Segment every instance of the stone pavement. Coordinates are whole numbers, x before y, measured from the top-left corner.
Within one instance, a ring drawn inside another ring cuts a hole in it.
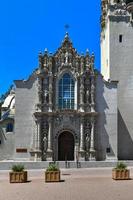
[[[44,178],[44,174],[43,170],[28,170],[29,182],[20,184],[10,184],[8,180],[8,171],[0,171],[0,200],[133,200],[133,180],[123,181],[115,181],[111,179],[111,168],[93,168],[89,169],[62,169],[62,182],[58,183],[45,183]],[[133,178],[133,168],[131,168],[131,178]]]

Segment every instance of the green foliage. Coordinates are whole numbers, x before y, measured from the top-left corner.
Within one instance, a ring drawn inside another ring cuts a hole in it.
[[[15,172],[20,172],[24,171],[24,165],[18,164],[17,165],[13,165],[12,167],[12,171]]]
[[[59,171],[59,169],[57,165],[55,164],[50,164],[46,170],[47,171]]]
[[[126,164],[122,162],[118,162],[115,168],[117,170],[122,170],[127,168],[127,165]]]

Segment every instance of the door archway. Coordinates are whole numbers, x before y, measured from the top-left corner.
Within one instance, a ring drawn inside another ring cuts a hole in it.
[[[68,131],[65,131],[61,133],[58,138],[58,160],[61,161],[70,160],[68,161],[74,160],[74,137],[72,133]]]

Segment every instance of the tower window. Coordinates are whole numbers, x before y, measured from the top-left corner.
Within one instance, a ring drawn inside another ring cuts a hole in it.
[[[110,153],[111,151],[109,146],[107,149],[106,147],[106,153]]]
[[[62,109],[74,109],[74,81],[72,77],[71,77],[69,73],[65,73],[61,79],[60,78],[59,85],[59,93],[58,100],[59,108]]]
[[[123,35],[121,33],[119,36],[119,43],[122,43],[123,37]]]
[[[13,124],[12,123],[8,123],[6,127],[6,132],[13,132]]]

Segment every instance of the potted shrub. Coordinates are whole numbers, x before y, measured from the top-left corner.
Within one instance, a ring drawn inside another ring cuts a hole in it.
[[[27,171],[24,171],[24,165],[18,164],[17,165],[13,165],[12,168],[12,172],[9,172],[10,182],[11,183],[22,183],[27,182]]]
[[[117,180],[126,180],[130,179],[130,170],[128,169],[127,168],[126,164],[122,162],[119,162],[118,164],[117,162],[117,166],[112,170],[112,179]]]
[[[60,180],[60,171],[56,164],[52,163],[54,164],[50,164],[46,170],[45,173],[45,182],[59,182]]]

